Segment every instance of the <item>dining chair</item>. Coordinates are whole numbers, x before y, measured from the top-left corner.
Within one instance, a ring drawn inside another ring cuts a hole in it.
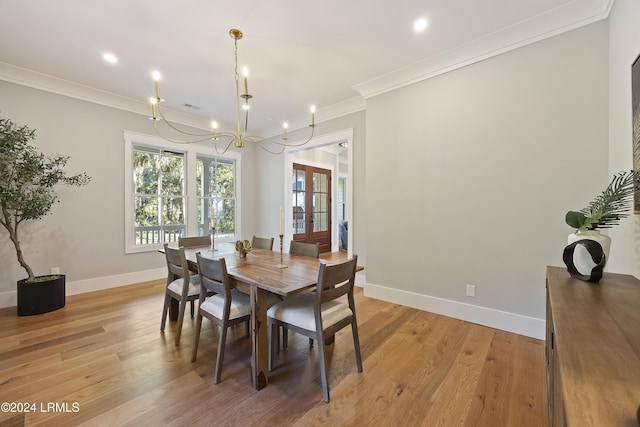
[[[269,348],[268,363],[269,371],[273,371],[273,361],[275,357],[274,341],[279,327],[292,330],[298,333],[305,335],[318,341],[318,356],[320,367],[324,401],[329,403],[330,399],[326,365],[325,340],[347,326],[351,325],[358,373],[363,371],[358,333],[354,295],[354,288],[357,259],[357,255],[347,261],[334,265],[320,264],[316,292],[311,292],[292,297],[274,305],[267,310],[269,329]],[[346,294],[348,303],[337,300]]]
[[[199,299],[200,291],[200,279],[198,275],[191,275],[189,271],[184,251],[184,247],[172,248],[165,243],[164,248],[168,272],[167,286],[165,292],[163,311],[160,331],[165,331],[166,320],[172,298],[179,302],[178,316],[176,330],[175,345],[179,345],[180,340],[185,309],[185,305],[189,302],[191,303],[191,315],[193,318],[195,300]]]
[[[205,236],[183,237],[180,236],[178,239],[178,246],[187,247],[211,246],[211,240],[210,236]]]
[[[204,257],[198,252],[196,256],[201,286],[199,298],[199,304],[191,362],[196,362],[203,316],[220,327],[219,340],[217,350],[216,365],[213,382],[217,385],[220,381],[223,363],[227,332],[228,327],[241,323],[246,323],[245,332],[248,336],[250,332],[249,325],[251,313],[250,300],[249,296],[232,288],[226,266],[225,258],[213,259]],[[268,306],[272,305],[280,301],[275,295],[268,295]]]
[[[320,243],[311,243],[297,242],[292,240],[290,243],[289,253],[293,255],[307,256],[308,257],[319,258],[320,252]]]
[[[256,249],[260,249],[273,250],[273,245],[274,239],[273,237],[269,238],[256,237],[255,234],[252,239],[252,248]]]
[[[251,313],[250,299],[248,295],[242,293],[231,287],[224,258],[216,259],[204,258],[198,252],[196,255],[201,286],[199,298],[199,305],[196,323],[195,338],[192,351],[192,362],[196,361],[202,322],[202,318],[206,317],[220,327],[219,339],[217,351],[214,379],[215,385],[220,382],[228,326],[246,322],[246,334],[249,335],[249,324]],[[214,292],[211,296],[207,297],[207,292]]]

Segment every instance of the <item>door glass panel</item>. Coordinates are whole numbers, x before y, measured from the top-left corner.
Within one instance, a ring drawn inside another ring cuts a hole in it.
[[[293,209],[292,216],[293,221],[292,226],[294,234],[301,234],[306,232],[305,221],[305,194],[306,196],[305,185],[306,175],[304,170],[299,170],[293,169],[292,209]]]

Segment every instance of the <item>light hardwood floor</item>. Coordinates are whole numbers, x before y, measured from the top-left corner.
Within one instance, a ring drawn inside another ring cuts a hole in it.
[[[66,308],[39,316],[17,317],[15,308],[0,309],[0,401],[13,403],[15,408],[28,403],[30,412],[0,412],[0,426],[74,425],[109,426],[255,425],[260,426],[318,425],[343,426],[547,426],[544,361],[545,342],[365,297],[358,287],[356,302],[364,371],[357,374],[350,329],[343,329],[329,348],[328,363],[331,404],[323,403],[316,348],[309,349],[307,338],[290,332],[288,349],[278,354],[268,387],[258,392],[250,386],[249,369],[250,342],[241,324],[229,333],[221,384],[213,385],[217,333],[208,321],[204,323],[197,362],[190,362],[195,320],[186,315],[180,347],[174,346],[175,322],[171,322],[164,333],[159,332],[164,281],[153,281],[109,290],[67,297]]]

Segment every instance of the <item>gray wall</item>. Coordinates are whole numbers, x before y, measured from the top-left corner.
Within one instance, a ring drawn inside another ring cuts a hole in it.
[[[561,253],[571,229],[563,222],[566,210],[582,208],[607,182],[608,27],[605,21],[563,34],[377,97],[367,100],[366,207],[368,214],[367,241],[367,283],[385,288],[391,294],[423,295],[543,320],[545,313],[545,266],[562,264]],[[465,297],[466,284],[476,285],[477,298]],[[468,308],[461,304],[455,309],[463,313]]]

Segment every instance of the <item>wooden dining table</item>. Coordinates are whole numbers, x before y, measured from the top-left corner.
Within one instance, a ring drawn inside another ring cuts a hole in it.
[[[316,286],[320,263],[325,261],[315,258],[287,254],[269,250],[255,249],[248,253],[246,258],[241,258],[234,248],[233,244],[218,244],[212,252],[210,247],[185,247],[185,255],[191,271],[197,272],[196,252],[207,258],[225,258],[228,273],[232,285],[242,292],[246,293],[250,296],[251,310],[251,381],[254,388],[260,390],[268,384],[268,322],[267,318],[268,300],[268,294],[272,293],[286,298]],[[280,268],[281,261],[287,268]]]

